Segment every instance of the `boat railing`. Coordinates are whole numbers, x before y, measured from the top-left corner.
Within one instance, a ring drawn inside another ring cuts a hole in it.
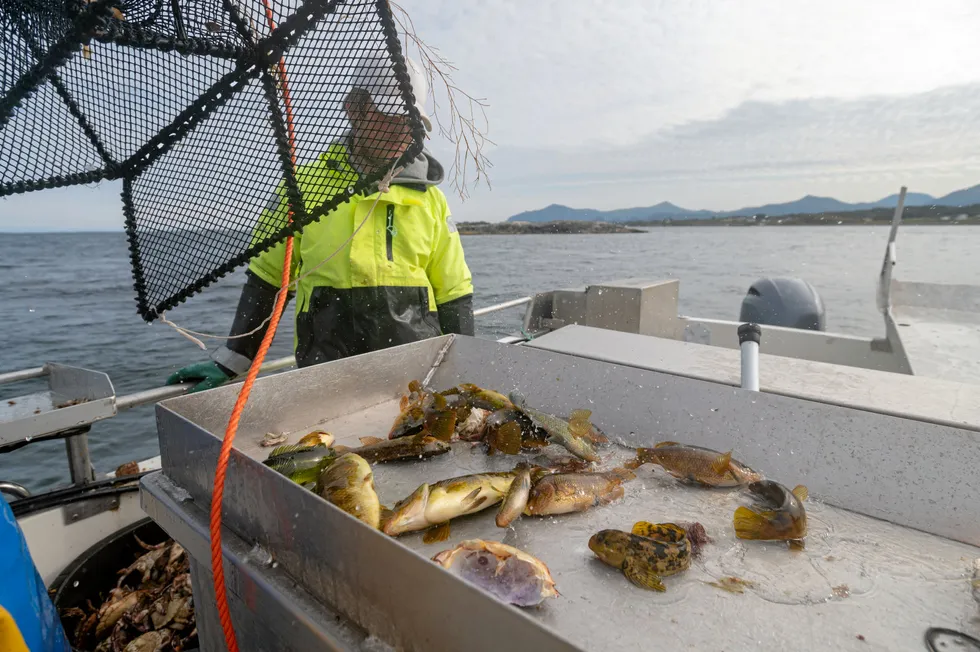
[[[101,372],[48,362],[43,366],[0,374],[0,385],[42,379],[47,379],[48,389],[0,401],[0,454],[28,445],[35,441],[60,438],[65,440],[72,486],[84,487],[96,481],[88,447],[87,434],[94,423],[114,416],[122,411],[176,397],[188,393],[195,383],[189,382],[157,387],[116,397],[109,377]],[[533,298],[528,296],[474,310],[477,317],[530,304]],[[268,361],[260,367],[260,374],[270,374],[296,366],[295,357],[291,355]],[[31,497],[31,492],[26,487],[14,482],[0,481],[0,492],[17,500]],[[523,337],[510,336],[496,340],[503,343],[523,342]],[[228,384],[239,384],[244,379],[235,379]]]

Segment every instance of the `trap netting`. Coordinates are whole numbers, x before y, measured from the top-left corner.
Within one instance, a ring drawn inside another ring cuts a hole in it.
[[[421,152],[424,130],[387,0],[0,0],[3,57],[0,61],[0,195],[120,178],[139,313],[147,322],[360,192],[371,192],[402,154],[407,161]],[[396,117],[358,125],[358,152],[370,152],[342,172],[312,164],[333,145],[350,145],[349,100],[363,100],[365,89],[377,110]]]

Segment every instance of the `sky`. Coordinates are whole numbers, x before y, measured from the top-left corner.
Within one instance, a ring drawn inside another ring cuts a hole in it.
[[[980,183],[980,52],[980,4],[973,0],[818,0],[710,0],[597,3],[591,0],[521,1],[402,0],[421,38],[453,63],[455,85],[486,103],[490,184],[473,187],[463,201],[446,182],[443,187],[457,221],[498,220],[554,203],[604,209],[646,206],[668,200],[685,208],[719,210],[797,199],[807,194],[831,196],[844,201],[872,201],[897,192],[900,186],[937,196]],[[0,201],[0,230],[122,229],[120,183],[106,182],[96,185],[24,194]],[[453,158],[453,145],[437,135],[427,145],[448,168]],[[436,110],[430,100],[427,111],[447,119],[444,89],[436,85]]]

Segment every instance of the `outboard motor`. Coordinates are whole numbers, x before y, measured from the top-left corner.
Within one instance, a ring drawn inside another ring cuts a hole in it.
[[[751,285],[742,303],[739,321],[802,329],[825,331],[825,310],[824,305],[818,293],[808,282],[795,278],[765,278],[757,281]]]

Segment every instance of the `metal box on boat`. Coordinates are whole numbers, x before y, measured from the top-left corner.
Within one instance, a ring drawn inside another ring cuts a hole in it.
[[[228,470],[223,514],[226,574],[232,616],[243,650],[360,650],[368,639],[406,650],[577,650],[642,649],[652,645],[701,649],[754,649],[919,650],[928,626],[952,627],[977,635],[977,606],[970,596],[969,566],[980,553],[980,440],[974,429],[786,396],[747,391],[727,385],[535,348],[457,336],[430,382],[438,390],[466,381],[501,391],[519,389],[533,406],[562,415],[583,407],[617,446],[647,446],[670,439],[733,452],[736,458],[784,485],[805,484],[810,490],[807,550],[793,554],[784,544],[737,541],[730,530],[739,492],[690,489],[643,467],[621,501],[582,513],[550,518],[522,517],[512,529],[495,528],[491,509],[455,522],[449,542],[425,546],[417,533],[393,539],[365,525],[260,463],[268,452],[257,443],[268,431],[289,433],[291,441],[318,427],[355,446],[358,436],[387,434],[409,380],[424,378],[447,340],[439,338],[258,379],[242,418]],[[237,387],[229,387],[164,401],[156,406],[163,472],[142,479],[143,507],[190,553],[202,649],[224,650],[211,587],[207,525],[215,462]],[[642,592],[627,582],[621,572],[599,563],[586,546],[589,536],[601,528],[629,529],[636,520],[700,520],[714,540],[688,572],[666,578],[667,593]],[[467,538],[493,538],[522,548],[549,565],[561,595],[532,610],[507,606],[430,562],[432,555]],[[422,482],[512,466],[517,458],[485,455],[458,443],[453,453],[422,462],[375,465],[375,481],[383,503],[389,506]],[[743,594],[726,593],[707,583],[732,574],[755,582]]]

